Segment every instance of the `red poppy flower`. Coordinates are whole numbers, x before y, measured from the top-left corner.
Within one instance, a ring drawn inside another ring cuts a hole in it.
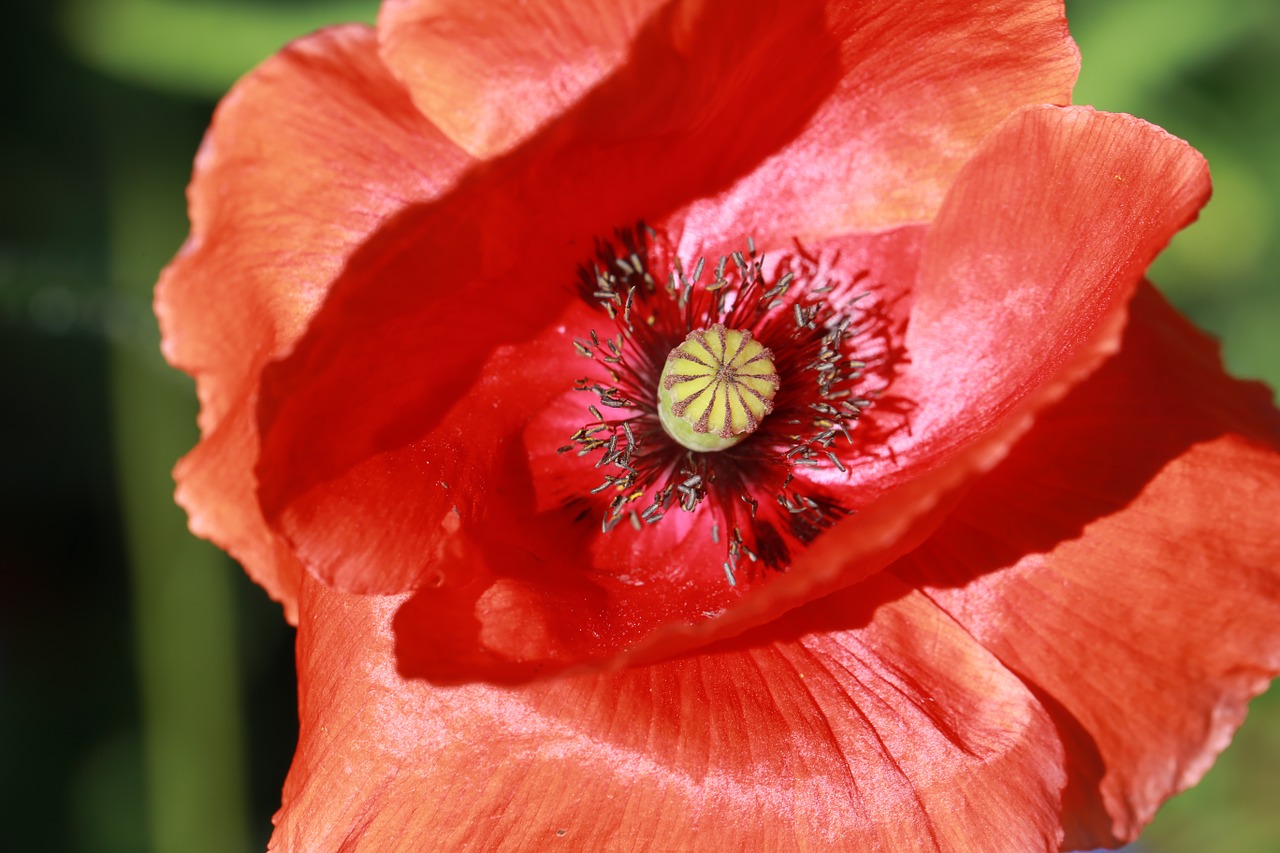
[[[386,2],[377,29],[335,28],[297,42],[245,78],[222,103],[195,166],[191,239],[162,277],[157,299],[168,359],[197,377],[203,439],[176,472],[193,530],[225,546],[297,621],[302,734],[272,846],[283,849],[821,850],[1038,850],[1112,844],[1134,837],[1165,797],[1197,781],[1280,664],[1278,419],[1265,389],[1227,378],[1211,345],[1141,281],[1147,263],[1208,198],[1208,169],[1191,147],[1138,119],[1065,106],[1078,62],[1059,3],[499,2]]]

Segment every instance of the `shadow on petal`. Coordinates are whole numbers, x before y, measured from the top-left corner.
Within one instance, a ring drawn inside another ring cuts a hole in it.
[[[259,417],[263,446],[258,472],[263,512],[315,574],[341,588],[364,592],[400,592],[420,582],[423,551],[452,498],[421,486],[443,478],[401,481],[401,472],[429,465],[413,443],[434,438],[446,413],[474,386],[489,356],[501,346],[535,339],[566,310],[579,261],[590,256],[594,239],[638,218],[657,220],[691,200],[717,194],[798,133],[840,79],[839,53],[818,5],[745,9],[736,2],[703,3],[692,21],[671,6],[652,18],[637,37],[629,60],[572,109],[508,155],[482,164],[438,202],[408,208],[357,251],[292,356],[265,371]],[[350,499],[359,492],[395,495],[396,505],[380,514],[376,538],[352,514]],[[506,400],[501,427],[527,420],[551,390],[534,385],[523,397]],[[477,490],[505,476],[488,458],[467,459]]]
[[[1280,580],[1275,571],[1280,551],[1273,527],[1280,511],[1275,490],[1280,423],[1265,387],[1232,380],[1221,371],[1216,344],[1194,330],[1147,285],[1136,296],[1121,352],[1042,418],[1008,458],[973,488],[934,536],[891,570],[930,596],[1027,683],[1050,711],[1069,752],[1068,849],[1131,841],[1165,798],[1197,781],[1243,717],[1244,705],[1280,667]]]

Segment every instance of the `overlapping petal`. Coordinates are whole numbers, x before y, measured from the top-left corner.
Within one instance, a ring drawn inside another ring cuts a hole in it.
[[[431,204],[410,206],[357,251],[294,354],[265,374],[260,420],[264,428],[260,498],[267,516],[284,531],[310,569],[348,589],[393,591],[418,581],[429,536],[457,499],[423,491],[408,496],[397,517],[379,521],[384,534],[373,552],[351,537],[360,522],[345,523],[344,490],[375,487],[384,472],[415,467],[392,464],[398,452],[418,459],[407,445],[429,434],[476,383],[488,360],[503,347],[527,344],[556,325],[574,296],[575,267],[592,254],[595,239],[641,217],[655,222],[678,206],[730,184],[801,129],[837,80],[837,54],[817,7],[786,14],[783,22],[736,17],[736,28],[697,28],[679,79],[660,72],[681,54],[664,30],[646,30],[640,35],[625,73],[613,76],[522,147],[473,171],[454,192]],[[697,113],[707,124],[693,148],[670,144],[685,136],[692,91],[711,91],[727,76],[739,80]],[[466,485],[473,495],[501,479],[500,454],[475,457],[476,477]],[[767,116],[752,109],[751,89],[775,87],[794,96]],[[531,415],[543,387],[509,403]],[[750,55],[734,53],[740,38],[759,45]],[[309,533],[327,526],[334,535],[317,539]]]
[[[466,162],[466,157],[426,121],[378,60],[373,30],[355,25],[325,31],[291,45],[241,81],[220,106],[200,152],[189,192],[191,237],[161,278],[155,299],[169,361],[195,375],[201,403],[201,443],[177,467],[178,499],[189,512],[192,529],[225,547],[292,614],[301,569],[292,553],[269,532],[258,508],[253,470],[259,448],[255,419],[259,378],[265,365],[286,352],[301,335],[351,250],[402,205],[436,195]]]
[[[545,4],[389,0],[374,31],[350,26],[304,38],[245,79],[219,108],[191,185],[192,237],[162,278],[157,299],[169,359],[197,377],[203,439],[176,472],[193,529],[225,546],[298,620],[302,737],[273,842],[274,849],[536,849],[556,843],[597,850],[1050,850],[1131,839],[1164,798],[1199,778],[1280,663],[1276,531],[1280,422],[1264,390],[1227,379],[1209,345],[1139,282],[1149,260],[1202,206],[1210,188],[1204,160],[1184,143],[1132,117],[1033,103],[1065,104],[1078,62],[1058,2],[837,3],[554,0]],[[600,238],[639,219],[659,226],[685,258],[736,249],[750,236],[768,252],[800,243],[851,268],[890,323],[901,425],[841,475],[805,472],[854,511],[778,573],[758,573],[726,585],[703,515],[604,534],[589,513],[589,461],[555,451],[579,425],[565,396],[581,373],[571,342],[601,322],[575,295],[575,272]]]
[[[474,156],[482,158],[505,152],[578,101],[590,88],[625,62],[637,32],[663,0],[561,0],[533,4],[511,0],[481,3],[453,0],[392,0],[382,5],[378,21],[382,56],[389,69],[406,85],[418,107],[453,140]]]
[[[306,580],[299,643],[302,732],[272,850],[542,849],[689,851],[902,850],[906,851],[1057,850],[1061,749],[1047,715],[1024,686],[927,599],[888,578],[790,614],[765,629],[695,656],[617,673],[551,680],[513,689],[477,684],[442,689],[399,677],[393,666],[391,618],[398,600],[345,595]]]
[[[1139,119],[1080,108],[1040,107],[1014,113],[967,164],[929,231],[906,341],[911,367],[897,391],[919,402],[910,435],[897,438],[895,458],[884,474],[894,481],[910,481],[1042,395],[1061,396],[1061,376],[1079,356],[1082,342],[1096,340],[1114,313],[1126,303],[1147,267],[1176,231],[1193,220],[1210,195],[1207,162],[1186,143]]]
[[[710,238],[744,227],[760,239],[820,236],[929,219],[959,168],[990,129],[1019,105],[1068,102],[1078,68],[1078,53],[1067,32],[1061,2],[1006,0],[999,2],[920,2],[903,16],[892,1],[806,4],[570,0],[533,4],[399,0],[384,4],[379,21],[384,58],[426,114],[473,155],[489,156],[506,151],[574,106],[591,88],[635,62],[635,41],[654,34],[673,45],[670,60],[645,72],[655,89],[675,82],[682,92],[667,114],[632,132],[686,137],[704,132],[721,103],[735,88],[753,87],[751,110],[776,116],[788,97],[772,80],[761,86],[746,75],[729,73],[702,82],[688,69],[719,50],[751,54],[779,69],[794,60],[758,34],[794,32],[796,23],[818,13],[838,47],[841,82],[798,138],[771,156],[728,193],[696,206],[689,216],[689,231]],[[699,31],[713,27],[726,34],[722,48],[702,45]]]
[[[960,502],[946,526],[892,570],[907,586],[881,576],[793,612],[743,636],[655,666],[506,688],[479,685],[443,689],[400,678],[393,668],[391,619],[399,600],[345,596],[308,581],[299,661],[304,683],[302,748],[290,778],[273,848],[406,849],[431,841],[518,850],[561,840],[593,849],[904,849],[1068,849],[1130,837],[1164,796],[1197,778],[1239,720],[1244,702],[1280,667],[1280,594],[1274,539],[1277,416],[1264,389],[1225,378],[1211,346],[1148,290],[1139,294],[1118,355],[1037,421],[1037,428]],[[1230,517],[1240,537],[1221,538],[1222,516]],[[1187,406],[1186,381],[1200,389],[1195,405]]]
[[[1029,104],[1067,104],[1079,69],[1079,53],[1068,32],[1061,2],[1016,0],[913,3],[907,15],[894,2],[827,3],[826,16],[840,46],[841,80],[801,135],[774,153],[726,193],[694,203],[686,216],[686,254],[727,234],[750,233],[765,244],[797,238],[808,239],[932,220],[957,174],[990,131],[1014,110]]]
[[[387,453],[425,433],[471,384],[496,346],[526,341],[561,315],[573,266],[591,254],[592,240],[640,217],[655,223],[736,185],[789,142],[813,131],[814,114],[840,105],[870,134],[881,124],[866,121],[860,86],[843,78],[852,57],[879,56],[858,33],[897,38],[902,55],[935,56],[942,46],[966,44],[948,54],[982,56],[973,72],[982,85],[967,83],[954,90],[954,107],[918,115],[922,122],[965,115],[965,133],[929,124],[912,129],[921,161],[938,162],[937,151],[921,152],[929,136],[978,138],[1011,105],[1053,93],[1060,100],[1074,75],[1076,54],[1064,30],[1059,3],[982,16],[978,34],[970,16],[941,3],[909,25],[879,5],[864,8],[867,19],[847,20],[844,6],[704,3],[690,9],[668,7],[637,34],[626,63],[523,145],[475,174],[462,193],[429,207],[409,209],[358,255],[297,356],[269,376],[263,422],[270,425],[263,472],[263,502],[314,570],[350,589],[402,589],[422,574],[399,554],[361,550],[338,534],[321,548],[304,530],[325,526],[342,532],[342,509],[328,499],[344,479],[369,481],[392,466]],[[858,80],[897,69],[875,89],[879,96],[908,83],[938,94],[956,82],[956,69],[944,63],[911,65],[886,61],[857,66]],[[432,551],[414,532],[434,530],[453,502],[420,497],[421,512],[408,508],[385,540],[418,554]],[[824,160],[811,138],[811,180],[830,182],[832,164],[847,162],[849,151]],[[798,211],[776,236],[784,241],[810,232]],[[785,212],[787,183],[776,181],[777,197],[760,198],[761,207]],[[341,568],[354,553],[381,567],[377,573]],[[952,174],[970,149],[948,145]],[[908,111],[879,114],[876,122],[895,120]],[[849,198],[872,196],[852,185]],[[502,300],[483,311],[496,292]],[[349,365],[361,366],[357,382]]]
[[[1009,458],[976,485],[933,538],[895,567],[896,574],[925,591],[1048,702],[1071,759],[1067,805],[1069,850],[1132,840],[1166,797],[1198,781],[1244,717],[1244,706],[1280,669],[1280,541],[1277,537],[1280,421],[1265,387],[1227,379],[1212,345],[1147,288],[1136,300],[1121,353],[1038,422]]]
[[[1030,412],[1059,395],[1109,351],[1108,324],[1157,249],[1192,216],[1209,191],[1203,160],[1185,144],[1137,120],[1074,109],[1043,108],[1022,112],[994,135],[960,178],[926,245],[933,258],[918,278],[908,340],[920,349],[903,381],[918,418],[884,456],[855,467],[846,488],[861,512],[824,536],[783,575],[734,605],[750,587],[719,584],[719,559],[690,563],[705,552],[650,531],[630,549],[628,531],[607,557],[598,550],[599,527],[581,520],[582,508],[539,506],[536,481],[546,480],[545,465],[534,469],[523,426],[563,393],[577,374],[571,349],[573,304],[528,343],[499,347],[475,381],[456,363],[446,369],[469,393],[450,409],[424,391],[406,401],[418,418],[436,421],[421,437],[376,453],[329,483],[318,484],[286,507],[280,523],[303,560],[344,587],[385,591],[426,584],[400,621],[407,670],[448,682],[471,677],[521,678],[620,653],[661,656],[765,620],[798,603],[870,575],[919,540],[947,509],[946,497],[992,464],[1027,426]],[[451,344],[415,373],[388,353],[417,344],[419,323],[405,323],[406,342],[385,334],[364,360],[335,364],[347,381],[389,371],[414,379],[462,348]],[[847,262],[906,276],[918,231],[847,241]],[[348,413],[368,421],[365,413],[321,397],[305,422],[339,429]],[[955,337],[953,291],[966,294],[967,342]],[[288,467],[264,475],[295,489],[300,471]],[[1089,216],[1078,211],[1081,196],[1090,197]],[[570,455],[559,464],[583,464]],[[347,313],[342,332],[354,329]]]

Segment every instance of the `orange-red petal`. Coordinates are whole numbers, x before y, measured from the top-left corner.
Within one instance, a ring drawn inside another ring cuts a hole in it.
[[[551,680],[513,689],[480,684],[443,688],[400,678],[395,670],[390,623],[396,600],[351,596],[305,581],[300,631],[301,743],[286,788],[271,849],[279,851],[469,849],[525,851],[562,845],[577,850],[736,851],[863,850],[968,851],[978,849],[1057,850],[1059,838],[1058,792],[1064,782],[1061,749],[1047,714],[1023,685],[925,598],[886,578],[852,593],[809,606],[758,632],[696,656],[623,672]]]
[[[410,492],[375,524],[384,534],[378,555],[362,549],[368,540],[345,508],[375,466],[380,484],[394,473],[393,460],[435,429],[481,379],[494,355],[550,337],[575,298],[576,266],[592,257],[595,240],[639,219],[657,223],[686,204],[734,182],[801,129],[838,79],[837,51],[817,8],[759,17],[736,15],[730,28],[704,22],[677,45],[670,29],[650,28],[638,35],[626,73],[612,76],[521,147],[474,170],[454,192],[430,204],[410,206],[363,245],[292,354],[265,373],[259,419],[263,434],[260,499],[268,520],[286,535],[311,570],[347,589],[384,592],[404,589],[419,578],[428,555],[414,548],[426,526],[435,527],[451,504],[436,493]],[[550,375],[524,393],[506,396],[504,418],[467,423],[468,439],[457,451],[475,469],[495,466],[494,445],[512,438],[511,426],[536,413]],[[771,110],[758,110],[759,91],[771,92]],[[575,377],[570,369],[556,390],[569,387]],[[695,103],[706,92],[717,93],[711,103]],[[682,72],[674,77],[667,68],[678,59]],[[476,479],[496,489],[500,479]]]
[[[765,244],[797,237],[808,239],[932,220],[956,176],[987,134],[1013,111],[1028,104],[1068,104],[1079,66],[1079,53],[1068,33],[1062,3],[1055,0],[929,0],[904,7],[892,0],[824,4],[828,28],[839,45],[840,81],[801,134],[754,169],[751,175],[722,194],[696,203],[687,214],[688,252],[736,233],[749,233]]]
[[[258,508],[253,470],[259,452],[255,417],[260,372],[267,363],[291,349],[352,250],[389,215],[409,201],[431,197],[450,181],[467,159],[422,117],[378,60],[373,32],[363,26],[329,29],[294,43],[243,79],[221,104],[198,156],[189,195],[192,233],[178,256],[163,273],[155,296],[168,360],[195,376],[201,404],[201,443],[177,466],[178,500],[189,511],[192,530],[226,548],[292,615],[300,569],[295,557],[268,531]]]
[[[998,3],[937,0],[915,3],[907,15],[891,2],[781,4],[735,0],[685,2],[570,0],[533,4],[510,2],[476,4],[453,0],[394,0],[384,5],[378,22],[384,60],[410,90],[418,106],[461,146],[479,158],[505,153],[557,118],[611,76],[626,76],[636,59],[634,42],[643,31],[675,46],[670,60],[644,72],[655,89],[676,82],[684,91],[648,130],[650,134],[696,136],[749,76],[728,72],[702,86],[689,71],[690,55],[702,49],[695,31],[714,27],[728,34],[729,49],[781,68],[796,60],[768,45],[767,31],[796,40],[797,22],[817,17],[837,45],[841,81],[800,137],[772,156],[731,192],[696,209],[689,224],[711,239],[747,219],[757,239],[827,236],[856,228],[883,227],[930,218],[960,166],[987,132],[1012,110],[1030,103],[1068,103],[1078,68],[1078,53],[1067,32],[1061,1],[1002,0]],[[774,79],[755,81],[751,109],[767,114],[784,94]]]
[[[389,69],[405,84],[418,107],[454,141],[478,159],[508,151],[547,122],[567,110],[592,87],[626,61],[634,35],[664,0],[556,0],[531,4],[517,0],[477,3],[466,0],[387,0],[380,9],[378,27],[382,56]]]
[[[914,403],[909,429],[890,437],[886,450],[852,465],[848,488],[859,511],[824,534],[779,577],[705,625],[673,624],[628,647],[629,660],[676,652],[690,644],[761,622],[797,604],[867,577],[916,545],[946,514],[959,491],[998,462],[1033,423],[1036,412],[1057,400],[1115,350],[1124,305],[1148,262],[1208,198],[1209,182],[1205,160],[1185,143],[1138,119],[1079,108],[1039,107],[1017,112],[992,135],[962,172],[929,233],[914,293],[906,350],[910,365],[891,390]]]
[[[1031,107],[1012,115],[988,140],[963,170],[931,228],[923,256],[906,343],[911,365],[897,391],[919,404],[911,431],[895,448],[903,462],[887,475],[897,482],[916,475],[1036,402],[1062,393],[1060,377],[1130,297],[1146,268],[1175,232],[1193,220],[1211,193],[1208,167],[1202,156],[1184,141],[1132,116],[1096,112],[1089,107]]]
[[[1008,459],[975,486],[936,535],[894,569],[900,577],[918,584],[1047,701],[1072,759],[1066,805],[1068,849],[1115,844],[1133,839],[1166,797],[1198,781],[1244,717],[1245,703],[1280,671],[1280,491],[1280,419],[1265,388],[1225,377],[1215,347],[1148,288],[1137,297],[1121,353],[1044,416]]]
[[[948,496],[995,463],[1028,425],[1035,409],[1057,398],[1114,347],[1107,334],[1145,264],[1208,195],[1204,161],[1184,143],[1134,119],[1079,109],[1039,108],[1019,113],[991,137],[961,176],[928,239],[933,261],[918,282],[908,341],[915,342],[902,390],[916,405],[912,424],[883,455],[856,466],[847,487],[861,511],[823,536],[783,574],[734,604],[743,591],[719,582],[719,561],[686,566],[652,535],[612,561],[591,553],[600,528],[591,518],[570,526],[574,508],[535,511],[538,452],[520,445],[526,423],[557,397],[556,364],[565,372],[560,389],[576,379],[566,335],[557,325],[537,323],[532,341],[501,346],[478,373],[466,365],[494,334],[512,334],[557,303],[538,291],[558,246],[529,247],[527,287],[494,279],[498,313],[484,313],[484,288],[452,283],[446,269],[466,269],[466,259],[442,256],[432,264],[440,280],[433,311],[417,305],[428,287],[393,293],[383,285],[403,278],[386,264],[410,263],[410,256],[371,256],[364,290],[352,293],[353,309],[329,314],[318,384],[299,384],[315,363],[304,356],[282,366],[275,395],[291,425],[268,445],[263,494],[300,557],[321,577],[358,592],[424,588],[402,616],[404,662],[417,674],[446,681],[520,678],[617,655],[663,656],[749,626],[876,571],[914,544],[946,513]],[[417,245],[441,242],[468,218],[432,213]],[[907,230],[849,243],[888,251],[912,235]],[[879,273],[899,267],[899,257],[854,259]],[[324,479],[325,467],[345,457],[347,469]],[[953,315],[963,315],[970,325],[958,330]]]

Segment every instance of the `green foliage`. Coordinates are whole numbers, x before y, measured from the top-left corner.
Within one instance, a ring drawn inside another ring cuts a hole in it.
[[[1150,270],[1150,277],[1191,317],[1224,340],[1224,356],[1233,374],[1264,379],[1274,388],[1280,387],[1280,234],[1280,105],[1275,84],[1280,78],[1280,4],[1262,0],[1066,0],[1072,31],[1083,51],[1083,69],[1074,100],[1140,116],[1190,141],[1208,157],[1215,186],[1214,196],[1198,222],[1178,236]],[[1280,849],[1280,811],[1276,807],[1277,770],[1280,766],[1280,690],[1274,689],[1253,703],[1247,723],[1200,785],[1168,802],[1141,840],[1143,853],[1252,853]]]
[[[1197,223],[1179,235],[1152,267],[1151,278],[1199,323],[1225,340],[1224,354],[1229,367],[1238,375],[1265,379],[1273,387],[1280,386],[1280,294],[1275,270],[1280,269],[1280,118],[1275,83],[1280,77],[1280,5],[1268,0],[1237,0],[1227,5],[1213,0],[1066,0],[1072,30],[1083,51],[1083,68],[1075,101],[1143,117],[1190,141],[1208,157],[1214,179],[1214,196]]]
[[[377,4],[368,0],[314,0],[304,3],[255,3],[250,0],[69,0],[64,9],[63,29],[75,52],[96,68],[146,86],[177,93],[218,98],[240,76],[289,41],[325,25],[349,21],[373,22]]]

